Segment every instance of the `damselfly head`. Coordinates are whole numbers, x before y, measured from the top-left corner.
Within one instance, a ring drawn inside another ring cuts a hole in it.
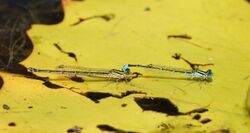
[[[121,70],[124,72],[130,71],[129,66],[128,64],[127,64],[123,66]]]
[[[213,74],[212,70],[210,69],[208,69],[206,73],[206,74],[208,78],[212,78]]]

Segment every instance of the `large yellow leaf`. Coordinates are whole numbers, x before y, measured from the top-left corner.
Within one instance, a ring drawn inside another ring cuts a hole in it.
[[[9,106],[10,110],[2,109],[0,116],[0,132],[32,132],[41,133],[50,132],[57,133],[66,132],[70,128],[83,127],[82,132],[101,132],[100,127],[107,125],[124,131],[147,132],[210,132],[223,129],[235,132],[246,133],[250,131],[250,124],[248,112],[245,108],[246,93],[249,85],[250,65],[250,36],[250,4],[243,0],[143,0],[87,0],[82,2],[74,2],[66,4],[64,21],[56,25],[33,25],[29,33],[35,48],[29,58],[22,62],[23,66],[45,69],[53,69],[59,65],[69,65],[82,66],[94,68],[119,69],[126,63],[151,64],[157,64],[189,69],[188,65],[183,62],[174,60],[171,56],[175,53],[181,53],[183,57],[193,62],[202,63],[213,63],[215,66],[208,66],[201,69],[213,69],[213,81],[209,83],[171,78],[168,73],[151,71],[143,69],[131,69],[131,71],[137,71],[145,75],[154,74],[153,78],[137,78],[128,83],[103,80],[93,78],[83,77],[84,82],[78,83],[70,80],[62,75],[44,74],[37,73],[37,75],[50,77],[50,81],[65,88],[58,89],[50,89],[37,80],[25,78],[17,75],[1,73],[2,77],[5,81],[1,91],[0,103]],[[130,90],[146,92],[148,97],[166,98],[176,105],[180,112],[187,112],[199,108],[208,108],[207,112],[201,114],[200,121],[192,118],[196,113],[189,115],[168,116],[164,113],[142,110],[135,101],[134,97],[141,98],[146,94],[135,94],[119,99],[115,96]],[[85,93],[90,92],[101,92],[111,94],[111,97],[103,99],[96,103],[86,97],[73,92]],[[180,35],[182,34],[192,35],[192,39],[166,38],[170,35]],[[76,56],[77,61],[57,49],[54,44],[58,44],[65,52],[73,52]],[[16,122],[16,127],[7,126],[8,122]],[[79,18],[88,19],[75,25]],[[201,121],[212,120],[206,124]],[[107,17],[111,18],[107,22]],[[74,92],[68,88],[73,88]]]

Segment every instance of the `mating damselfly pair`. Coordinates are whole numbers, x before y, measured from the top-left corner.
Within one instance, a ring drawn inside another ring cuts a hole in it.
[[[190,70],[186,69],[176,68],[164,66],[149,64],[150,65],[130,64],[126,64],[120,69],[122,70],[114,69],[106,69],[92,68],[73,66],[69,66],[61,65],[56,68],[57,69],[51,70],[47,69],[27,68],[28,73],[29,72],[50,73],[60,74],[64,75],[81,76],[85,76],[99,78],[104,78],[108,80],[122,81],[126,81],[126,82],[138,77],[142,76],[144,75],[138,72],[131,72],[130,68],[133,67],[151,69],[162,71],[166,71],[174,73],[179,73],[187,76],[191,78],[192,79],[203,81],[207,81],[211,80],[213,75],[212,70],[208,69],[207,71],[203,71],[198,69],[193,70],[193,69]]]

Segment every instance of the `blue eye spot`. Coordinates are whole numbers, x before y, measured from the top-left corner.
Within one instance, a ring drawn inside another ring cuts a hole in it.
[[[213,74],[211,69],[210,69],[206,72],[208,77],[211,78],[212,78]]]
[[[129,70],[129,65],[127,64],[122,67],[122,71],[125,72],[128,68]]]

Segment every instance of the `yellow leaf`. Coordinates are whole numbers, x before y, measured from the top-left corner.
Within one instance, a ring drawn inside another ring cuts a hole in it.
[[[190,80],[161,71],[157,72],[138,68],[130,68],[134,72],[138,72],[148,76],[136,78],[129,82],[116,82],[83,76],[84,82],[75,82],[62,75],[43,73],[35,73],[39,76],[49,77],[50,83],[23,77],[6,73],[0,73],[5,81],[1,91],[0,103],[9,105],[10,110],[2,110],[0,114],[1,123],[15,122],[16,126],[12,128],[6,124],[0,126],[1,132],[34,132],[38,133],[51,132],[65,132],[70,129],[85,132],[101,132],[108,129],[119,131],[150,132],[211,132],[228,130],[232,132],[246,133],[250,131],[250,123],[248,114],[245,108],[246,87],[249,83],[249,79],[243,79],[250,74],[250,56],[249,37],[250,5],[247,1],[223,0],[180,0],[176,1],[170,0],[125,0],[121,1],[113,0],[88,0],[81,2],[72,2],[65,4],[65,18],[61,23],[53,25],[33,25],[28,33],[34,45],[33,53],[22,63],[24,66],[45,69],[54,69],[60,65],[80,66],[92,68],[119,69],[125,64],[129,63],[136,64],[156,64],[180,68],[191,69],[185,62],[176,60],[170,56],[180,52],[184,58],[195,63],[213,63],[213,66],[200,67],[205,71],[211,68],[214,74],[212,82],[206,83]],[[154,105],[145,105],[150,106],[166,108],[175,106],[178,110],[176,116],[159,111],[145,110],[136,102],[136,98],[143,98],[146,92],[146,102],[153,101]],[[95,101],[91,100],[89,94],[106,96],[106,98]],[[203,113],[184,113],[200,108],[209,110]],[[144,93],[132,94],[122,98],[123,94],[132,90]],[[167,38],[174,35],[187,35],[191,38]],[[49,86],[58,85],[55,89],[49,89]],[[163,106],[158,105],[157,99]]]

